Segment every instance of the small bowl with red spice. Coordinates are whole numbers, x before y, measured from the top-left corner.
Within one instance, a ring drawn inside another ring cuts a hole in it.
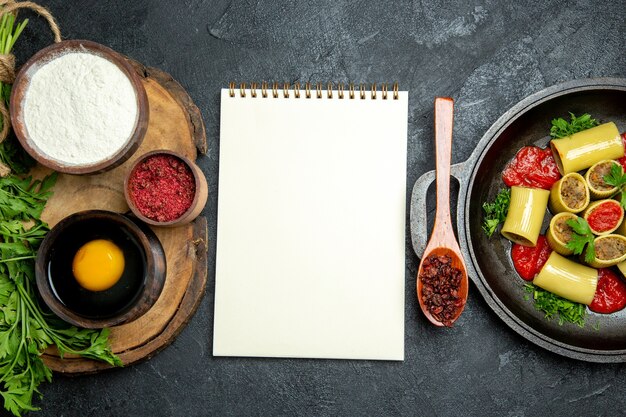
[[[206,178],[198,166],[186,157],[173,151],[167,150],[154,150],[143,155],[133,164],[125,180],[124,189],[126,200],[130,209],[139,219],[148,224],[156,226],[173,227],[189,223],[199,215],[205,206],[208,195],[208,187]]]

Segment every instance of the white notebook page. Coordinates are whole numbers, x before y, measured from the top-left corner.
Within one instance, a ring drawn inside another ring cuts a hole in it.
[[[397,100],[389,93],[387,100],[382,100],[380,91],[374,100],[368,91],[366,99],[333,96],[317,98],[314,90],[311,98],[278,95],[252,98],[249,90],[241,98],[238,89],[232,98],[227,88],[221,91],[221,109],[216,276],[213,354],[217,356],[249,356],[404,360],[404,303],[406,168],[408,92],[400,92]]]

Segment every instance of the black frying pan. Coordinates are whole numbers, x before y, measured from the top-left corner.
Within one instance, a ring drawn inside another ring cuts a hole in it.
[[[569,118],[568,111],[576,114],[589,113],[601,122],[614,121],[621,133],[626,131],[626,79],[604,78],[573,81],[550,87],[528,97],[503,114],[485,134],[468,160],[452,167],[452,174],[460,183],[457,213],[457,226],[461,248],[467,263],[469,276],[494,312],[510,327],[525,338],[553,352],[576,359],[597,362],[626,362],[626,309],[610,315],[588,313],[584,329],[569,323],[559,325],[556,319],[548,321],[534,308],[533,301],[524,299],[523,281],[514,270],[510,256],[511,243],[496,233],[489,240],[481,229],[483,215],[481,203],[493,200],[504,184],[501,178],[502,169],[521,147],[532,144],[545,147],[549,140],[549,130],[552,118],[561,117]],[[411,199],[410,222],[413,247],[417,255],[422,256],[427,238],[426,193],[435,176],[433,170],[421,176],[415,183]],[[542,232],[546,229],[549,220],[547,215]]]

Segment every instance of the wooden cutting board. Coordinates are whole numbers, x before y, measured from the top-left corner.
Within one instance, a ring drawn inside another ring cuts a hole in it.
[[[147,94],[149,105],[149,123],[145,139],[133,157],[118,167],[105,173],[89,176],[76,176],[60,174],[54,189],[54,196],[48,201],[42,217],[51,227],[70,214],[87,209],[103,209],[123,213],[129,210],[124,198],[123,185],[125,175],[136,158],[150,150],[159,149],[174,150],[195,161],[198,153],[204,154],[207,149],[205,129],[201,114],[181,85],[168,74],[153,68],[147,68],[129,59],[142,78]],[[165,249],[167,267],[165,287],[155,305],[143,316],[133,322],[111,328],[110,340],[113,352],[127,365],[149,358],[172,342],[194,314],[204,294],[207,277],[207,219],[201,216],[190,224],[174,228],[153,228]],[[42,356],[45,363],[54,371],[67,374],[92,373],[111,367],[104,363],[69,355],[61,360],[55,348],[49,348]],[[34,169],[34,175],[40,176],[50,172],[47,168],[39,166]]]

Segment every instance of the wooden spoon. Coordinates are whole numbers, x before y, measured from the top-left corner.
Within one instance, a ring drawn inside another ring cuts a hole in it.
[[[457,309],[450,321],[451,324],[459,317],[465,306],[468,292],[468,280],[466,267],[452,227],[450,211],[450,172],[453,124],[453,100],[449,98],[435,98],[435,135],[436,157],[436,214],[432,233],[421,260],[417,277],[417,296],[421,309],[430,322],[437,326],[444,326],[443,322],[435,318],[430,312],[424,302],[422,293],[423,285],[421,277],[426,259],[433,255],[437,256],[448,255],[451,259],[452,267],[458,268],[461,272],[461,281],[458,293],[459,299],[462,303]]]

